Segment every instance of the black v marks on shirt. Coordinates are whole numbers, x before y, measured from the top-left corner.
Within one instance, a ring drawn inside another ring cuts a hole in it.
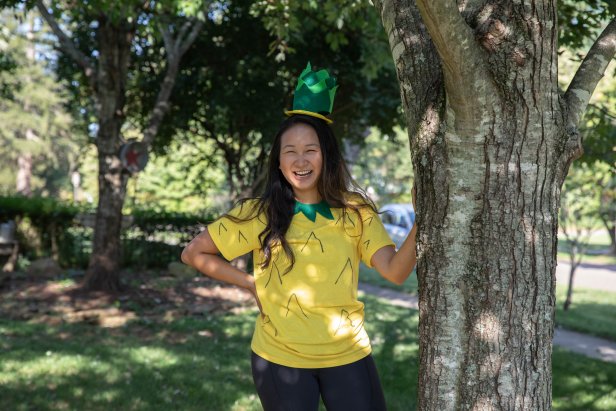
[[[312,237],[313,238],[315,239],[319,242],[322,253],[324,252],[323,244],[321,240],[315,235],[314,231],[311,231],[311,232],[308,238],[300,250],[300,252],[303,252],[304,248],[308,245],[308,243]]]
[[[301,313],[305,318],[309,318],[303,310],[296,294],[294,292],[289,298],[287,305],[287,311],[285,315],[285,317],[287,317],[290,311],[292,301],[294,300]]]

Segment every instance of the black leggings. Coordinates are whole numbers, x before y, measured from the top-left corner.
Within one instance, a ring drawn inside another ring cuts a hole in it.
[[[251,359],[253,379],[263,407],[265,411],[314,411],[318,410],[320,395],[328,411],[382,411],[386,410],[385,402],[376,367],[371,355],[353,363],[341,366],[313,369],[287,367],[267,361],[253,352]]]

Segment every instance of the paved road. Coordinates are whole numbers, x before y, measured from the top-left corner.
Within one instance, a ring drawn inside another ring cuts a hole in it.
[[[560,328],[556,328],[554,334],[554,344],[575,352],[594,358],[596,358],[604,361],[616,363],[616,343],[603,339],[583,334]]]
[[[571,351],[608,362],[616,363],[616,342],[611,341],[559,328],[555,330],[553,343]],[[359,283],[359,287],[360,291],[386,300],[393,305],[414,309],[418,309],[418,298],[404,293],[363,283]],[[616,277],[616,271],[612,274]]]
[[[588,264],[581,264],[576,270],[574,276],[574,288],[588,288],[616,292],[616,266],[603,266]],[[556,270],[556,279],[557,283],[567,285],[569,280],[570,265],[564,261],[559,261]]]

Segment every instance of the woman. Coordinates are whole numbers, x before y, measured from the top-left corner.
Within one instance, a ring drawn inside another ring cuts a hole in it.
[[[397,253],[372,203],[352,180],[328,123],[336,85],[324,69],[314,74],[309,65],[302,74],[295,94],[294,107],[276,135],[269,159],[269,174],[263,196],[247,200],[210,225],[187,246],[182,254],[182,260],[210,277],[245,288],[253,294],[260,310],[251,344],[253,378],[264,410],[317,410],[320,396],[328,410],[385,410],[385,402],[371,351],[370,342],[363,325],[364,317],[363,304],[357,300],[359,260],[374,268],[385,278],[397,284],[404,282],[415,265],[415,227]],[[232,267],[219,253],[229,260],[253,251],[254,276]],[[324,88],[330,98],[329,107],[322,108]],[[308,98],[300,99],[307,88]]]

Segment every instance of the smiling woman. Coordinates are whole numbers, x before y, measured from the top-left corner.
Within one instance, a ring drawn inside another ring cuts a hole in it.
[[[316,131],[310,126],[304,123],[297,123],[284,132],[281,138],[280,169],[284,177],[291,185],[294,193],[297,200],[303,203],[317,203],[321,200],[317,186],[321,173],[323,158],[319,141]]]
[[[181,259],[208,276],[246,288],[253,294],[260,309],[251,345],[253,379],[265,411],[287,409],[315,411],[321,397],[328,410],[385,410],[385,401],[372,355],[370,340],[364,326],[364,304],[357,299],[358,278],[360,262],[374,268],[387,279],[400,285],[409,275],[415,264],[415,229],[396,253],[373,203],[351,177],[329,124],[327,116],[331,111],[336,83],[325,70],[313,72],[309,64],[301,75],[296,89],[293,108],[275,136],[269,158],[268,177],[264,191],[260,197],[241,201],[234,209],[210,225],[185,248]],[[218,256],[230,260],[249,252],[253,252],[254,276],[248,275]]]

